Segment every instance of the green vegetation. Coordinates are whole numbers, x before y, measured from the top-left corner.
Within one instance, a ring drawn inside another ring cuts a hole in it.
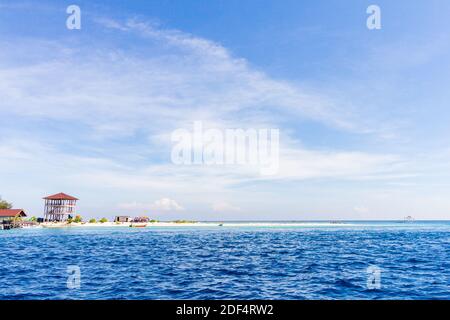
[[[13,206],[13,204],[8,202],[4,200],[2,200],[1,196],[0,199],[0,209],[11,209]]]
[[[93,218],[89,220],[89,223],[96,223],[96,219],[94,218]]]
[[[176,220],[172,222],[176,223],[180,223],[178,224],[185,223],[197,223],[197,221],[183,220]]]
[[[38,221],[37,220],[37,217],[33,216],[29,219],[29,221],[34,222]]]
[[[104,223],[109,221],[108,220],[107,218],[103,218],[99,220],[100,223]]]
[[[68,224],[70,224],[74,221],[73,220],[72,218],[68,218],[67,221]]]
[[[80,215],[76,215],[74,219],[73,220],[74,223],[81,223],[82,221],[82,217]]]
[[[148,222],[152,223],[156,223],[160,221],[158,220],[153,219]]]

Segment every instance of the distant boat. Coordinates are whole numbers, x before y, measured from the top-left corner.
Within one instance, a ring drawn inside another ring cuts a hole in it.
[[[408,216],[404,218],[404,222],[413,222],[415,220],[412,216]]]
[[[146,227],[147,225],[147,223],[133,223],[133,221],[130,225],[130,227],[141,228]]]
[[[130,226],[131,227],[146,227],[149,222],[149,218],[147,217],[136,217],[131,221]]]

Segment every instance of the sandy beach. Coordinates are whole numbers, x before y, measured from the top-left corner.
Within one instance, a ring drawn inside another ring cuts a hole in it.
[[[133,227],[144,227],[148,228],[155,227],[324,227],[353,226],[356,224],[340,222],[339,223],[323,222],[185,222],[181,223],[175,222],[159,222],[137,223],[124,222],[124,223],[109,222],[99,223],[101,222],[91,223],[75,223],[42,223],[37,227],[50,228],[69,228],[76,227],[74,228],[86,227],[90,228],[95,227]]]

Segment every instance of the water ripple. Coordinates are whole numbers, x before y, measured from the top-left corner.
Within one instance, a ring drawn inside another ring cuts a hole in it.
[[[99,229],[53,230],[45,229],[4,231],[0,233],[3,248],[0,252],[0,299],[432,299],[450,299],[450,227],[444,228],[281,228],[256,228],[252,230],[243,228],[163,229],[147,229],[137,230],[106,228]],[[366,267],[376,264],[381,270],[381,288],[377,290],[368,289]],[[81,271],[81,288],[72,290],[67,287],[67,268],[70,264],[79,266]]]

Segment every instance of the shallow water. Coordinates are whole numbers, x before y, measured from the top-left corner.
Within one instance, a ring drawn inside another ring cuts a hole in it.
[[[384,222],[357,222],[350,226],[298,227],[228,227],[118,228],[19,229],[0,232],[2,247],[0,254],[0,299],[450,299],[450,222],[422,222],[406,223]],[[381,269],[380,289],[369,289],[367,268],[373,265]],[[80,266],[81,280],[79,289],[69,289],[67,267]]]

